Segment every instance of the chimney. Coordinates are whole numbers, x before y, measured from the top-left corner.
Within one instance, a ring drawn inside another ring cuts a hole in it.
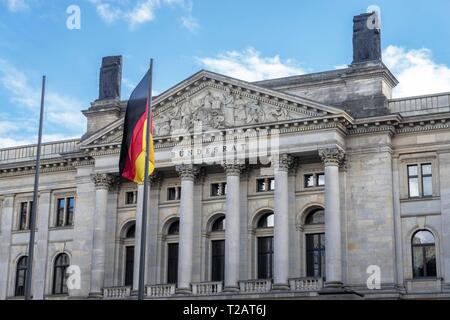
[[[370,62],[382,62],[381,49],[381,37],[380,22],[378,14],[375,11],[371,13],[364,13],[353,17],[353,60],[352,65]]]
[[[100,71],[99,92],[99,96],[98,100],[120,100],[121,89],[122,71],[122,56],[110,56],[102,58],[102,65]]]

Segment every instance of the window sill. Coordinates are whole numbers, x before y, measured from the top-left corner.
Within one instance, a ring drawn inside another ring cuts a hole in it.
[[[10,233],[15,234],[25,234],[30,233],[30,230],[14,230]],[[36,227],[35,232],[38,232],[38,230]]]
[[[400,202],[416,202],[420,201],[435,200],[440,200],[440,196],[429,196],[425,197],[421,197],[405,198],[400,199]]]
[[[73,224],[72,226],[65,226],[51,227],[50,226],[49,231],[64,230],[73,230],[74,228]]]

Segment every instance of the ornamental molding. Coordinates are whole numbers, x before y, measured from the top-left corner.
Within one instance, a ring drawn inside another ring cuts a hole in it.
[[[324,163],[325,167],[330,165],[335,166],[339,166],[344,164],[345,158],[345,154],[344,150],[339,147],[335,147],[331,148],[328,148],[320,150],[319,151],[319,155]]]
[[[194,180],[199,173],[200,171],[198,166],[190,164],[183,164],[175,167],[175,168],[179,175],[182,181],[183,180],[190,180],[194,181]]]
[[[295,163],[295,158],[292,156],[288,154],[282,154],[280,155],[276,155],[279,157],[273,161],[273,165],[275,169],[275,173],[277,171],[283,171],[288,172],[292,167]]]
[[[114,174],[104,173],[100,173],[102,174],[94,174],[92,177],[92,181],[94,182],[97,189],[106,189],[111,190],[115,188],[118,184],[119,182],[118,176]]]
[[[230,161],[225,161],[222,163],[222,167],[223,167],[225,171],[227,176],[239,176],[245,171],[246,167],[245,163],[243,161],[237,160],[232,160]]]

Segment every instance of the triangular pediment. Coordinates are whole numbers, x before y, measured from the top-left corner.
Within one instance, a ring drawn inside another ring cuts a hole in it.
[[[201,71],[166,91],[154,99],[153,109],[154,117],[155,138],[161,138],[184,134],[201,131],[224,130],[236,128],[258,126],[262,124],[269,124],[313,118],[327,117],[346,114],[343,110],[293,95],[265,88],[243,81],[207,71]],[[119,119],[83,141],[81,146],[116,144],[121,142],[121,135],[123,119]]]

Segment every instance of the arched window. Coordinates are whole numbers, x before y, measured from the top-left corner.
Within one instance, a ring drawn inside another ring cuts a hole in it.
[[[225,225],[225,216],[221,216],[215,219],[211,227],[211,236],[210,234],[211,242],[211,281],[224,281],[225,263],[225,241],[224,237]]]
[[[274,216],[273,212],[269,212],[265,214],[259,219],[257,226],[259,228],[267,228],[274,227]]]
[[[68,255],[64,253],[60,253],[56,258],[54,263],[53,278],[53,285],[52,294],[68,294],[67,283],[67,276],[66,271],[70,264]]]
[[[24,296],[25,294],[25,286],[27,274],[27,262],[28,258],[27,256],[23,256],[18,260],[16,270],[15,294],[15,296]]]
[[[325,215],[323,208],[316,208],[308,214],[305,220],[305,227],[306,259],[306,275],[309,277],[325,277],[325,235],[324,231]]]
[[[220,216],[222,217],[217,218],[212,225],[211,229],[211,233],[212,232],[224,231],[225,229],[225,221],[226,221],[224,216]]]
[[[135,231],[136,229],[135,222],[134,222],[127,226],[126,225],[126,229],[124,233],[124,237],[123,242],[125,259],[124,278],[124,286],[133,286],[134,268],[134,260],[135,238]]]
[[[179,239],[179,218],[170,224],[167,230],[166,240],[167,244],[167,284],[176,284],[178,281],[178,251],[179,247],[178,243]]]
[[[412,242],[413,271],[413,278],[432,277],[437,277],[436,262],[436,257],[435,240],[434,236],[430,231],[426,230],[419,230],[413,235]]]
[[[273,241],[274,215],[273,211],[268,211],[262,215],[259,219],[257,223],[257,228],[256,232],[257,240],[257,255],[258,259],[257,264],[257,273],[258,279],[269,279],[273,277],[273,252],[274,254]]]
[[[179,233],[179,220],[175,220],[177,221],[171,222],[173,223],[169,226],[167,234],[170,235],[178,235]]]

